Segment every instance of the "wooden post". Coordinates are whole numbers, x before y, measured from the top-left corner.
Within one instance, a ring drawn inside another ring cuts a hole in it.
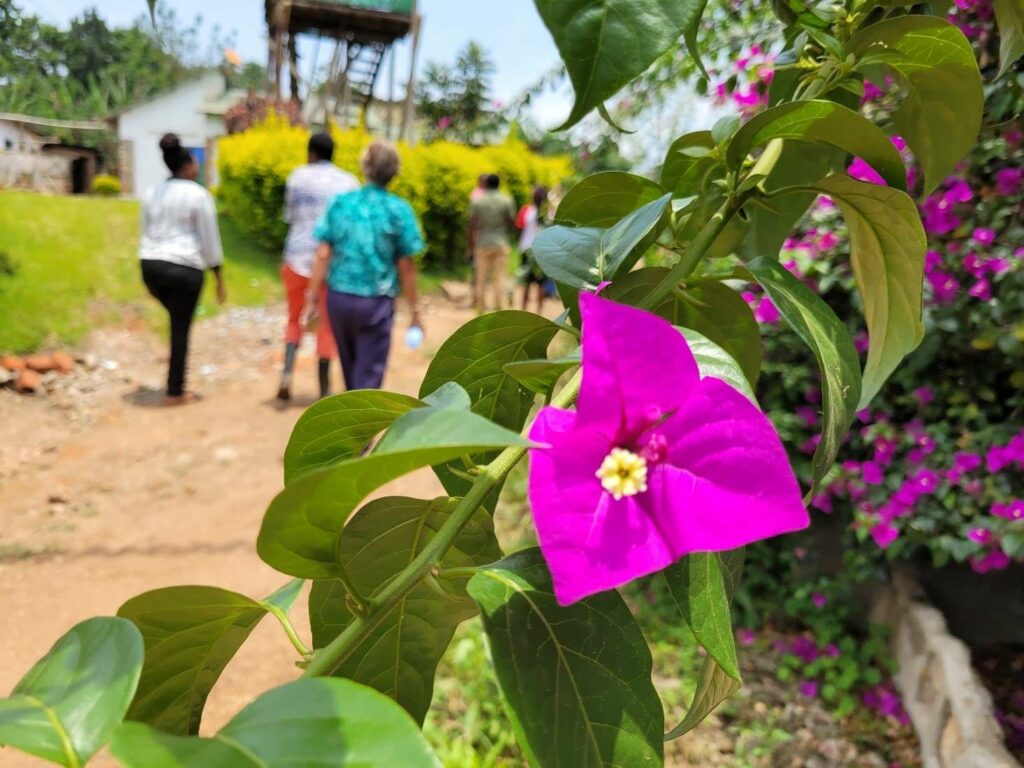
[[[297,39],[289,32],[288,42],[289,64],[290,90],[290,97],[293,102],[300,103],[300,78],[298,64]]]
[[[389,81],[387,93],[386,138],[390,141],[394,141],[394,103],[395,105],[394,91],[396,75],[396,48],[393,43],[389,49]]]
[[[413,127],[415,112],[415,96],[416,68],[419,45],[419,36],[422,20],[418,13],[418,3],[414,2],[412,12],[412,46],[410,58],[410,70],[405,103],[402,133],[402,139],[411,145],[415,145],[415,138]]]

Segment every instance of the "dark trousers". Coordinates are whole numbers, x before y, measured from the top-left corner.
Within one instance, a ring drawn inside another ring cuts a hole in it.
[[[341,363],[346,389],[380,389],[383,380],[390,348],[394,311],[394,299],[386,296],[376,297],[365,297],[332,291],[328,291],[327,308]]]
[[[184,392],[185,378],[190,329],[203,286],[204,274],[202,270],[158,260],[141,260],[143,280],[151,295],[159,301],[168,312],[170,320],[170,358],[167,389],[168,396],[181,396]]]

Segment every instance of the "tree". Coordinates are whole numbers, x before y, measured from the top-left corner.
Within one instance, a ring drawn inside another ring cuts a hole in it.
[[[429,136],[437,138],[442,137],[469,143],[478,142],[484,132],[500,130],[503,120],[490,105],[491,78],[494,72],[494,65],[481,45],[471,40],[459,54],[452,66],[433,61],[428,63],[417,86],[416,94],[418,110],[426,125]]]

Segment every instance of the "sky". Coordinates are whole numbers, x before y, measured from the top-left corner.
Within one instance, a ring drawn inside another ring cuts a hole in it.
[[[493,98],[506,104],[559,63],[557,49],[535,10],[532,0],[505,0],[501,4],[477,0],[419,0],[420,12],[424,19],[418,65],[419,70],[429,61],[452,62],[458,50],[471,40],[481,43],[497,66],[493,81]],[[245,61],[266,62],[265,29],[262,0],[160,0],[173,4],[181,18],[189,20],[202,15],[206,29],[218,24],[224,33],[237,32],[236,48]],[[101,16],[114,25],[126,25],[148,12],[144,0],[20,0],[23,8],[51,22],[63,25],[89,7],[99,7]],[[572,94],[563,89],[538,99],[532,109],[533,118],[544,127],[555,126],[569,112]],[[396,61],[398,69],[396,91],[406,81],[409,65],[409,46],[407,42],[399,45]],[[307,63],[313,55],[315,44],[307,40],[300,52]],[[330,47],[321,47],[320,57],[325,61],[330,55]]]

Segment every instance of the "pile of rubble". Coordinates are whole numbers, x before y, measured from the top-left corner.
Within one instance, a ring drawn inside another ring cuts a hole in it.
[[[25,357],[10,355],[0,357],[0,387],[11,386],[17,391],[26,394],[41,393],[46,391],[56,379],[74,371],[78,362],[75,357],[65,352],[60,351],[47,354],[36,354]]]

